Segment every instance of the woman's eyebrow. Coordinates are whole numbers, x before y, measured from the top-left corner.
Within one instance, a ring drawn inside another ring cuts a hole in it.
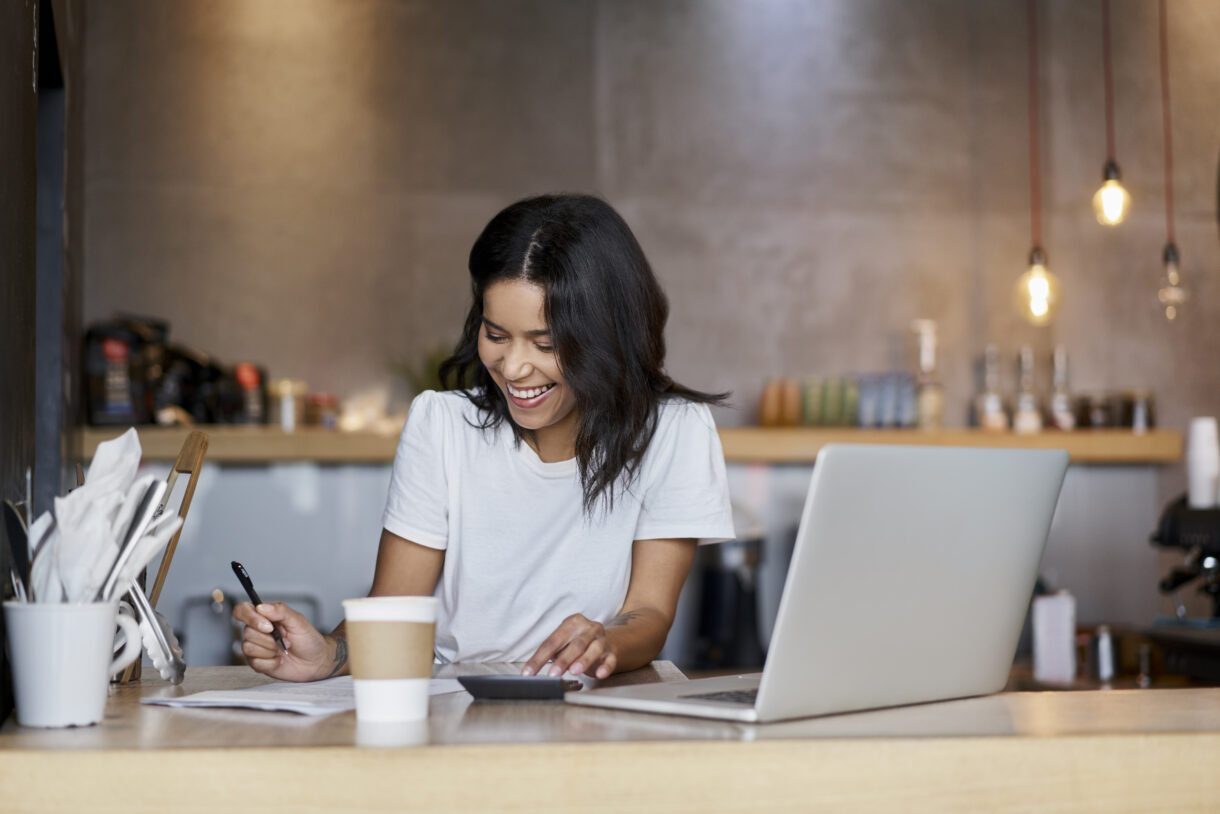
[[[549,336],[551,332],[549,329],[537,329],[524,332],[527,337]],[[507,330],[484,316],[481,321],[488,327],[504,333],[511,333]]]

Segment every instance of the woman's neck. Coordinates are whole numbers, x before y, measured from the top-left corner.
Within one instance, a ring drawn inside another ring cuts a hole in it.
[[[552,463],[569,460],[575,457],[575,443],[577,424],[574,412],[563,419],[560,423],[535,430],[522,432],[526,441],[543,463]]]

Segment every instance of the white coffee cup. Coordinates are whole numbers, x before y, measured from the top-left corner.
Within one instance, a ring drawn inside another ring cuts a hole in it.
[[[1188,484],[1188,505],[1192,508],[1210,508],[1216,506],[1220,496],[1220,443],[1217,432],[1217,421],[1215,417],[1196,417],[1191,420],[1186,447],[1186,460]]]
[[[428,690],[432,671],[437,601],[434,597],[411,596],[353,598],[343,601],[349,661],[353,678],[357,721],[380,722],[418,721],[426,719],[428,712]]]
[[[110,677],[135,661],[142,649],[138,622],[132,617],[119,614],[117,601],[85,604],[63,603],[32,603],[5,601],[4,611],[13,682],[17,721],[20,725],[34,727],[86,726],[102,721]],[[125,639],[121,653],[113,658],[116,625],[121,629]]]
[[[429,724],[427,720],[400,721],[373,721],[357,718],[355,744],[364,747],[399,748],[424,745],[429,742]]]

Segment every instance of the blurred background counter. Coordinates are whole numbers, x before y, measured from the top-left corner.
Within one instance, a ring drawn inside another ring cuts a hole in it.
[[[813,460],[822,444],[843,442],[1062,447],[1073,455],[1043,560],[1042,577],[1048,587],[1068,587],[1077,598],[1080,622],[1141,625],[1170,610],[1155,583],[1171,556],[1148,544],[1159,509],[1158,473],[1182,458],[1182,436],[1176,431],[1095,430],[1024,435],[949,428],[940,431],[727,427],[721,429],[740,543],[703,548],[689,578],[664,657],[687,669],[747,668],[760,661],[771,632]],[[228,615],[242,594],[227,564],[234,558],[244,562],[267,598],[291,602],[325,629],[339,623],[340,600],[368,593],[398,433],[382,431],[346,432],[304,426],[290,433],[269,426],[205,425],[211,441],[193,506],[164,589],[162,609],[182,637],[189,665],[230,664],[235,633]],[[188,429],[146,426],[139,429],[146,470],[168,468]],[[119,428],[81,428],[74,451],[77,460],[90,461],[98,443],[119,433]],[[869,574],[860,574],[861,602],[870,601]],[[741,642],[746,627],[757,631],[757,643]],[[980,544],[986,545],[987,529],[980,529]],[[727,653],[717,647],[734,642]]]

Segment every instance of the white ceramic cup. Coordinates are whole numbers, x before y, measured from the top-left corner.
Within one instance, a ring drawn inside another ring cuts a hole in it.
[[[345,600],[343,604],[347,639],[358,721],[375,722],[400,722],[425,720],[428,714],[429,686],[432,670],[437,602],[434,597],[403,596],[399,597],[371,597]]]
[[[1217,431],[1217,421],[1215,417],[1196,417],[1191,420],[1186,447],[1186,460],[1188,484],[1188,505],[1192,508],[1210,508],[1216,506],[1220,496],[1220,442]]]
[[[118,601],[84,604],[5,601],[4,612],[13,681],[17,722],[23,726],[48,728],[91,725],[102,720],[110,676],[130,665],[140,655],[142,647],[138,622],[133,617],[118,614]],[[116,625],[121,628],[125,639],[121,653],[113,657]]]

